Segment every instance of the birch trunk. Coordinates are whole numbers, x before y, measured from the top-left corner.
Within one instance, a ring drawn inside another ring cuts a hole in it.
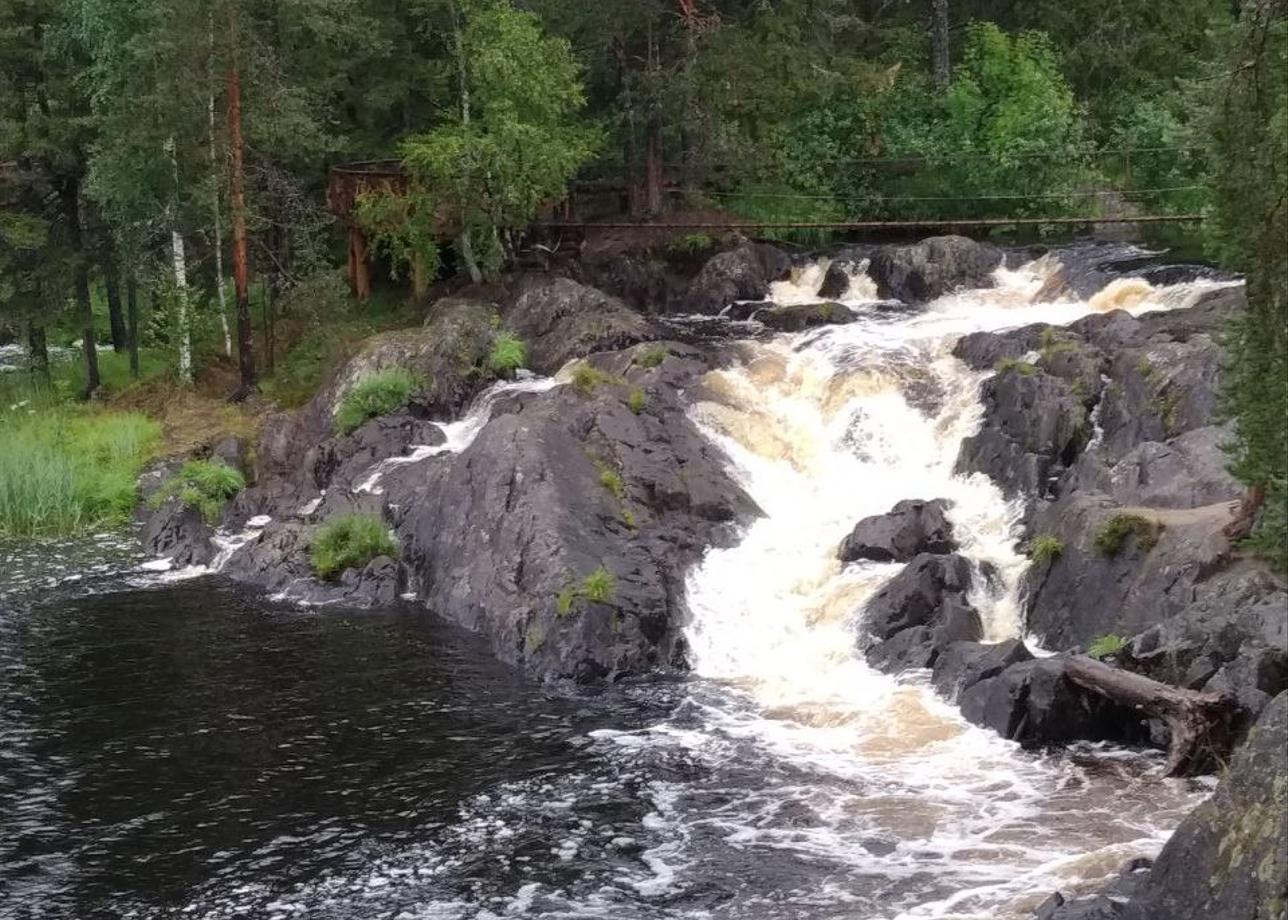
[[[188,289],[186,270],[186,255],[184,241],[178,225],[176,210],[172,201],[170,208],[169,221],[171,228],[171,246],[172,266],[175,288],[178,349],[178,374],[181,384],[191,385],[193,381]],[[165,148],[171,162],[177,195],[179,172],[174,140],[170,138],[166,142]]]
[[[211,174],[212,218],[213,222],[216,287],[220,322],[224,341],[224,352],[226,357],[232,357],[232,342],[227,313],[227,295],[223,266],[221,218],[219,200],[219,175],[217,149],[214,83],[214,38],[213,13],[208,19],[209,42],[207,107],[209,138],[209,155]]]

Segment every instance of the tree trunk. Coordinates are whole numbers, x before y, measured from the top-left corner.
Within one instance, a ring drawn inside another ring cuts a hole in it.
[[[458,250],[465,267],[473,283],[478,284],[482,282],[482,274],[474,257],[468,229],[463,229],[458,239]]]
[[[126,301],[129,341],[129,358],[130,374],[133,379],[138,379],[140,374],[139,361],[139,324],[137,294],[137,282],[132,272],[127,275],[126,290]]]
[[[33,377],[37,377],[47,384],[50,378],[49,369],[49,361],[46,332],[44,326],[34,321],[29,321],[28,328],[29,369]]]
[[[1233,699],[1216,694],[1192,691],[1162,683],[1136,673],[1119,669],[1085,656],[1071,656],[1065,673],[1072,682],[1111,701],[1163,720],[1170,730],[1171,739],[1165,771],[1168,776],[1193,775],[1217,765],[1228,755],[1231,741],[1229,727],[1236,708]]]
[[[935,85],[941,89],[946,88],[950,81],[949,15],[948,0],[932,0],[932,42],[933,74]]]
[[[211,197],[213,232],[214,236],[215,276],[219,317],[223,336],[225,357],[232,358],[232,343],[227,314],[227,297],[223,266],[221,221],[219,191],[219,172],[218,165],[214,87],[215,83],[215,58],[213,13],[208,16],[209,53],[207,75],[208,83],[207,106],[209,141],[209,158],[211,173]]]
[[[170,208],[172,270],[174,279],[177,316],[178,360],[178,376],[181,384],[191,385],[193,381],[191,342],[185,244],[178,223],[177,210],[172,202]],[[178,179],[178,165],[174,141],[171,137],[166,143],[166,149],[171,161],[177,195]]]
[[[645,175],[645,205],[646,215],[651,218],[659,216],[663,209],[662,185],[663,181],[662,119],[657,99],[650,101],[649,115],[646,126]],[[655,71],[659,69],[660,65],[657,58],[660,53],[657,48],[652,28],[650,23],[647,52],[648,66]]]
[[[233,398],[238,401],[249,396],[256,390],[256,378],[253,351],[253,329],[249,303],[248,255],[247,251],[242,126],[241,81],[239,68],[234,57],[229,66],[227,78],[229,145],[230,151],[230,206],[232,233],[234,281],[237,307],[237,324],[240,384]],[[229,8],[229,33],[234,53],[238,42],[235,9]]]
[[[93,396],[101,384],[97,359],[96,339],[89,284],[88,266],[83,248],[79,195],[80,184],[78,179],[73,178],[65,180],[60,191],[65,219],[67,223],[68,239],[74,262],[74,290],[82,332],[82,342],[86,368],[86,380],[83,398],[87,399]]]
[[[128,337],[122,309],[118,268],[112,243],[109,240],[103,266],[106,297],[108,305],[111,335],[114,351],[120,354],[128,348]]]

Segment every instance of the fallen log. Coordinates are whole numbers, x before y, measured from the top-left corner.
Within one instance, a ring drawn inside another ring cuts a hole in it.
[[[1137,710],[1164,721],[1170,731],[1170,742],[1165,771],[1168,776],[1194,775],[1211,770],[1227,759],[1232,743],[1231,726],[1236,714],[1236,703],[1230,696],[1189,690],[1160,682],[1139,674],[1114,667],[1086,656],[1076,655],[1068,659],[1065,674],[1070,681],[1117,704]]]

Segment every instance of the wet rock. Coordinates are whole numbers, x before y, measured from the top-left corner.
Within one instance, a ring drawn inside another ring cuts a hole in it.
[[[933,625],[945,600],[956,600],[967,606],[966,597],[972,582],[970,562],[960,555],[921,554],[915,558],[868,602],[863,615],[863,624],[866,631],[879,639],[889,639],[902,630],[912,627]]]
[[[683,308],[692,313],[717,314],[730,304],[742,300],[763,300],[768,296],[770,283],[786,278],[791,268],[790,258],[778,248],[769,245],[744,242],[736,248],[713,256],[690,283],[683,300]]]
[[[576,280],[621,300],[635,310],[650,315],[662,314],[679,292],[681,285],[660,261],[631,253],[599,253],[576,262]]]
[[[958,700],[963,715],[968,721],[993,730],[1004,737],[1030,747],[1064,743],[1075,740],[1137,740],[1146,734],[1139,715],[1079,687],[1066,677],[1066,661],[1059,657],[1023,661],[1009,666],[993,677],[981,680],[963,691]]]
[[[957,463],[957,472],[981,472],[991,477],[1009,497],[1024,495],[1032,497],[1046,494],[1048,483],[1075,460],[1092,433],[1087,408],[1070,384],[1024,362],[1005,366],[983,384],[981,394],[985,407],[985,421],[979,433],[963,440]]]
[[[869,273],[877,285],[881,297],[898,299],[907,303],[927,302],[959,288],[987,288],[993,286],[992,274],[1003,261],[1002,251],[989,244],[976,242],[962,236],[942,236],[927,239],[915,244],[884,247],[872,258]]]
[[[1038,907],[1035,913],[1035,920],[1122,920],[1130,898],[1140,892],[1148,874],[1151,863],[1147,858],[1136,858],[1131,861],[1105,891],[1091,897],[1068,901],[1059,893],[1054,893]]]
[[[537,276],[524,281],[512,307],[505,311],[504,318],[507,326],[524,339],[528,346],[528,362],[531,370],[544,375],[552,375],[569,360],[583,357],[593,352],[623,348],[655,336],[649,322],[617,298],[569,279]]]
[[[1228,472],[1229,456],[1220,446],[1231,442],[1234,433],[1229,426],[1206,426],[1185,432],[1165,442],[1147,441],[1133,447],[1115,463],[1110,464],[1099,450],[1086,452],[1080,458],[1065,489],[1104,492],[1122,504],[1161,508],[1194,508],[1239,499],[1244,487]]]
[[[1288,809],[1288,694],[1281,693],[1268,705],[1211,798],[1197,807],[1173,834],[1122,915],[1127,920],[1262,920],[1283,916],[1288,895],[1288,825],[1282,820]]]
[[[946,646],[937,657],[934,663],[933,685],[939,693],[949,699],[957,699],[959,695],[981,681],[995,677],[1008,667],[1023,661],[1032,660],[1032,655],[1022,641],[1015,638],[998,643],[987,644],[971,641],[956,641]]]
[[[905,562],[922,553],[941,554],[953,552],[957,547],[952,535],[952,526],[946,517],[947,502],[941,498],[933,501],[907,500],[897,503],[890,512],[862,519],[838,548],[838,558],[843,562],[852,562],[861,560]]]
[[[925,626],[915,626],[896,633],[893,637],[877,643],[865,651],[865,658],[870,666],[885,673],[899,673],[909,670],[928,668],[933,664],[938,653],[933,630]]]
[[[169,558],[175,567],[207,565],[218,552],[212,541],[214,529],[203,518],[198,510],[185,505],[175,498],[170,498],[154,509],[145,504],[140,510],[145,522],[140,537],[145,553],[157,558]]]
[[[774,306],[767,310],[758,311],[753,317],[768,328],[781,332],[797,332],[824,325],[838,325],[851,323],[857,319],[857,314],[842,304],[829,302],[812,304],[799,304]]]

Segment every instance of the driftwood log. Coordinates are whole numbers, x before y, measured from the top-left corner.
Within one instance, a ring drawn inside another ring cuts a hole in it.
[[[1236,702],[1229,696],[1189,690],[1162,683],[1142,675],[1114,667],[1086,656],[1073,656],[1067,661],[1066,676],[1070,681],[1117,704],[1137,710],[1164,721],[1170,731],[1170,742],[1165,771],[1168,776],[1194,775],[1210,770],[1226,758],[1231,746],[1231,724],[1236,713]]]

